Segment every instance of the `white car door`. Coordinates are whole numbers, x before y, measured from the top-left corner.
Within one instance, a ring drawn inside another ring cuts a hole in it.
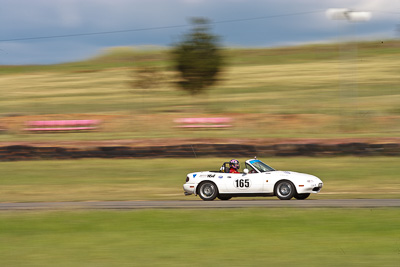
[[[263,192],[263,189],[265,181],[263,174],[257,173],[250,173],[246,174],[242,173],[237,174],[235,173],[229,173],[224,175],[225,182],[226,186],[226,193],[259,193]]]

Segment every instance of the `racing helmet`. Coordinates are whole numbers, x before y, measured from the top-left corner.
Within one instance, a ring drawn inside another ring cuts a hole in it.
[[[240,164],[238,160],[234,159],[232,159],[229,163],[230,168],[232,168],[236,170],[239,170],[240,166]]]

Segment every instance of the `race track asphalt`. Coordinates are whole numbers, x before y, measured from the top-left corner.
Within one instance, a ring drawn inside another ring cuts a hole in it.
[[[321,200],[315,199],[282,201],[277,199],[253,200],[235,200],[225,201],[203,201],[199,200],[179,201],[104,201],[82,202],[46,202],[24,203],[0,203],[0,211],[25,210],[123,210],[146,209],[181,209],[236,208],[282,208],[286,207],[299,208],[371,208],[394,207],[400,207],[400,199],[329,199]]]

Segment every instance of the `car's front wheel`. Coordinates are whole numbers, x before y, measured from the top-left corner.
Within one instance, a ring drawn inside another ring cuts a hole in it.
[[[295,194],[294,197],[298,200],[303,200],[309,197],[310,195],[310,193],[305,193],[301,194]]]
[[[212,182],[204,182],[199,185],[199,187],[198,194],[202,200],[207,201],[211,201],[215,199],[218,195],[218,189],[216,185]]]
[[[292,182],[284,180],[278,182],[275,187],[275,195],[281,200],[289,200],[296,194],[296,190],[295,187]]]

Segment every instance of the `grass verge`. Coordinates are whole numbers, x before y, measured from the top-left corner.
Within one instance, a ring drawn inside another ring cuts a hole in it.
[[[230,159],[224,158],[188,158],[184,159],[98,159],[4,162],[0,163],[0,202],[74,201],[109,200],[147,200],[168,199],[182,200],[197,199],[193,196],[184,197],[182,187],[187,173],[204,170],[218,170],[221,164]],[[400,172],[399,157],[355,157],[309,158],[305,157],[287,158],[280,158],[263,158],[262,160],[278,170],[288,170],[312,174],[321,178],[324,182],[324,187],[320,194],[312,195],[311,198],[400,198],[400,183],[398,177]],[[240,162],[244,165],[245,158],[239,158]]]
[[[134,266],[220,266],[369,266],[398,266],[399,258],[399,238],[400,209],[309,209],[305,210],[291,209],[240,209],[224,210],[147,210],[125,212],[103,211],[79,212],[38,212],[30,213],[8,212],[0,214],[0,235],[3,242],[0,242],[0,265],[5,266]]]

